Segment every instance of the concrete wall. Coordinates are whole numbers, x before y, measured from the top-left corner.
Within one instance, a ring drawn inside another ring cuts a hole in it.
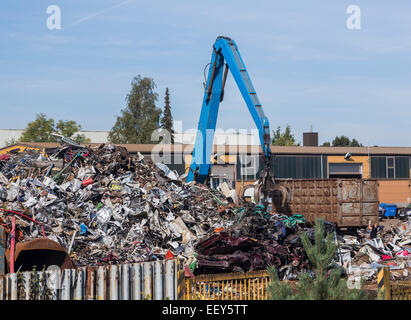
[[[14,144],[12,140],[16,141],[21,135],[24,130],[20,129],[0,129],[0,147],[4,147],[10,144]]]
[[[13,140],[11,139],[17,140],[19,139],[24,130],[22,129],[0,129],[0,148],[3,147],[7,146]],[[79,134],[84,134],[87,139],[88,137],[91,141],[91,143],[107,143],[108,131],[80,131]]]
[[[88,137],[91,141],[91,143],[107,143],[108,141],[108,136],[109,132],[107,131],[81,131],[80,134],[84,134],[87,139]]]
[[[258,135],[254,134],[237,133],[228,133],[220,132],[216,131],[214,138],[214,145],[252,145],[257,146],[260,144]],[[7,142],[9,142],[13,139],[17,140],[20,137],[24,130],[22,129],[0,129],[0,147],[7,146]],[[84,135],[91,140],[91,143],[108,143],[107,137],[108,138],[109,131],[91,131],[86,130],[78,132]],[[175,133],[174,137],[175,139],[175,143],[190,144],[194,144],[196,136],[196,132],[185,132],[183,133]]]

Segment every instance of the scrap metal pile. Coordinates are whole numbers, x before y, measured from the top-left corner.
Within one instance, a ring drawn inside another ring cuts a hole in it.
[[[307,232],[312,239],[314,228],[308,228],[303,217],[298,215],[287,217],[267,213],[262,206],[236,200],[235,191],[223,188],[218,191],[193,183],[185,183],[184,178],[161,163],[154,163],[140,154],[130,155],[124,147],[105,145],[92,148],[68,144],[62,147],[41,152],[30,150],[0,156],[0,223],[9,232],[11,228],[11,217],[17,217],[17,232],[16,239],[19,243],[44,238],[56,241],[69,253],[75,267],[148,261],[178,256],[184,258],[194,273],[261,270],[270,265],[276,266],[281,279],[296,279],[301,272],[311,272],[311,266],[303,248],[300,237],[301,232]],[[404,264],[411,268],[408,246],[411,242],[411,225],[405,224],[392,229],[380,231],[380,238],[369,241],[365,232],[356,236],[338,236],[340,246],[339,257],[348,274],[365,274],[372,278],[378,265],[388,264],[393,270],[404,268]],[[327,223],[328,232],[333,232],[333,226]]]
[[[302,216],[289,218],[275,214],[268,214],[263,207],[250,204],[244,208],[235,210],[237,216],[234,224],[226,230],[202,240],[196,245],[199,273],[207,272],[236,271],[240,272],[264,269],[268,266],[272,265],[276,267],[281,278],[296,279],[299,273],[306,271],[310,272],[311,266],[303,248],[300,236],[300,232],[306,232],[313,241],[313,230],[305,227],[305,220]]]
[[[296,244],[288,235],[286,246],[282,242],[286,236],[285,227],[279,217],[261,215],[254,204],[238,210],[230,197],[226,197],[220,192],[192,183],[185,183],[184,179],[165,165],[146,159],[140,154],[131,156],[123,146],[103,145],[93,148],[68,144],[63,147],[49,150],[44,154],[38,151],[27,150],[21,153],[11,153],[0,157],[0,223],[10,231],[10,216],[17,216],[17,242],[23,242],[45,237],[57,242],[66,249],[76,267],[116,263],[148,261],[178,256],[186,258],[192,269],[206,267],[204,250],[212,250],[211,259],[216,259],[207,238],[218,239],[212,243],[221,247],[221,241],[225,241],[221,253],[229,254],[224,257],[229,267],[222,266],[219,270],[239,270],[262,269],[273,263],[278,266],[290,265],[302,267],[306,261],[302,256],[300,243]]]
[[[222,195],[202,187],[182,182],[175,173],[162,164],[155,165],[141,155],[130,156],[125,148],[111,145],[102,145],[96,148],[88,148],[69,146],[48,151],[48,155],[33,151],[6,155],[0,161],[0,200],[2,224],[10,230],[10,220],[7,216],[13,215],[17,217],[18,241],[27,241],[44,236],[61,244],[71,254],[71,258],[76,267],[102,264],[147,261],[164,258],[167,254],[193,257],[192,242],[207,233],[209,229],[219,227],[226,228],[230,221],[231,205],[220,206],[227,203]]]
[[[388,228],[380,227],[376,238],[370,240],[370,234],[365,230],[359,230],[358,235],[344,235],[338,236],[340,265],[343,265],[348,275],[354,277],[362,277],[367,280],[376,280],[377,270],[382,267],[390,267],[393,280],[401,280],[409,278],[409,268],[411,268],[411,221],[405,222],[398,222]]]

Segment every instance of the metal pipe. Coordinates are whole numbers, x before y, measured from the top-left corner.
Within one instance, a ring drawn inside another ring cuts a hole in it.
[[[228,71],[228,66],[229,65],[225,64],[225,68],[223,76],[222,84],[222,88],[221,93],[220,102],[222,102],[224,98],[224,90],[227,77]]]
[[[215,55],[215,59],[213,64],[211,73],[208,85],[207,92],[207,100],[210,100],[211,95],[214,81],[215,74],[217,61],[218,60],[220,51],[217,52],[214,47]]]
[[[72,247],[74,243],[75,238],[77,231],[78,230],[75,230],[72,237],[70,245],[68,250],[68,254],[72,253],[71,252]]]
[[[7,210],[7,209],[0,208],[0,210],[3,210],[1,211],[17,214],[26,218],[40,225],[42,229],[43,237],[46,238],[44,230],[44,226],[38,222],[31,218],[19,212],[11,210]]]
[[[15,232],[16,222],[16,218],[17,217],[13,216],[12,221],[11,241],[10,256],[10,273],[14,273],[15,252]]]

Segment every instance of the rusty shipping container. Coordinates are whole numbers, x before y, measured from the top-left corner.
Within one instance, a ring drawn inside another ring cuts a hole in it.
[[[279,205],[274,206],[279,213],[288,215],[297,214],[302,214],[310,224],[317,218],[321,218],[336,224],[339,227],[356,227],[367,226],[370,220],[373,223],[378,221],[378,211],[379,207],[378,190],[378,181],[371,179],[347,179],[340,178],[336,179],[320,179],[306,180],[300,179],[279,181],[279,184],[287,188],[291,194],[288,203],[282,207]]]

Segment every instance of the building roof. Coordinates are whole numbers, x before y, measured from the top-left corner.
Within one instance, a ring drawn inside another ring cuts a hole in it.
[[[388,154],[397,155],[411,155],[411,147],[320,147],[298,146],[271,146],[271,152],[275,154],[315,154],[334,155],[345,154],[349,152],[354,155],[359,155],[357,154],[366,155],[384,155]]]
[[[271,146],[271,150],[272,154],[280,155],[284,155],[288,154],[293,155],[343,155],[348,152],[354,155],[404,155],[411,156],[411,147],[323,147],[301,146]],[[126,148],[131,153],[135,153],[139,152],[144,153],[151,153],[152,151],[175,152],[192,153],[194,145],[182,144],[167,145],[153,144],[118,144],[118,145]],[[213,153],[223,153],[227,154],[242,153],[254,154],[263,152],[260,146],[250,145],[233,145],[229,146],[225,145],[213,145]],[[44,148],[55,148],[62,145],[55,143],[24,142],[26,143],[18,143],[14,145],[1,148],[0,151],[4,149],[10,149],[14,146],[22,146]],[[99,143],[90,143],[84,145],[94,147],[102,144]]]

